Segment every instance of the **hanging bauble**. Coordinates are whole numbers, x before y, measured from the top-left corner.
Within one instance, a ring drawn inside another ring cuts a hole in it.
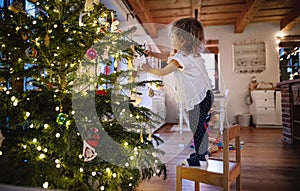
[[[154,91],[151,87],[150,89],[149,87],[148,96],[152,98],[154,95]]]
[[[108,90],[96,90],[96,95],[106,96],[108,94],[107,91]]]
[[[120,32],[118,30],[118,26],[120,23],[120,22],[116,20],[117,21],[113,21],[113,23],[111,25],[111,32]]]
[[[49,82],[48,85],[49,88],[53,88],[53,82]]]
[[[26,41],[28,38],[27,34],[24,30],[20,30],[20,34],[22,38],[22,40]]]
[[[32,47],[28,47],[25,51],[26,56],[29,57],[36,57],[37,56],[37,52],[36,48]]]
[[[142,126],[141,124],[140,133],[140,142],[143,143],[144,143],[143,134]]]
[[[92,129],[85,130],[83,134],[83,136],[86,142],[92,147],[96,148],[98,146],[100,138],[100,133],[98,129],[96,128],[90,128]]]
[[[1,129],[0,132],[0,147],[1,147],[3,142],[5,138],[2,134]]]
[[[44,43],[46,47],[49,47],[50,43],[50,38],[48,33],[47,32],[44,39]]]
[[[97,155],[96,150],[95,152],[95,148],[91,147],[86,141],[83,141],[83,151],[82,155],[83,157],[85,162],[90,161],[92,161]]]
[[[67,114],[63,113],[59,113],[56,119],[56,121],[59,125],[63,125],[66,124],[68,116]]]
[[[106,75],[110,74],[110,66],[106,65],[104,69],[105,76]]]
[[[136,71],[132,71],[132,77],[135,78],[138,76],[138,72]]]
[[[93,48],[91,48],[87,50],[86,55],[87,59],[89,60],[93,60],[97,58],[98,56],[98,52]]]

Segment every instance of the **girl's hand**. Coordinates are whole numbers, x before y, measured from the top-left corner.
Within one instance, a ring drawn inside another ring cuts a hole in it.
[[[147,72],[152,68],[147,64],[143,64],[142,66],[142,70],[146,72]]]
[[[152,53],[154,53],[150,50],[144,50],[144,53],[150,56],[154,56],[153,55]]]

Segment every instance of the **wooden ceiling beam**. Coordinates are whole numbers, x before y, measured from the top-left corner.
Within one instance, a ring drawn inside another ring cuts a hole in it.
[[[242,33],[258,11],[263,5],[265,1],[266,0],[247,0],[247,2],[244,9],[241,14],[238,18],[236,23],[235,26],[235,33]]]
[[[192,11],[191,16],[196,18],[198,20],[200,19],[201,9],[201,0],[192,0]]]
[[[292,11],[288,13],[286,17],[283,18],[280,22],[280,30],[283,31],[288,31],[292,29],[290,28],[293,28],[297,23],[298,22],[300,21],[300,14],[299,7],[300,7],[297,3],[297,5]]]
[[[145,30],[152,38],[156,38],[157,36],[157,29],[153,23],[153,21],[149,11],[149,8],[145,2],[145,0],[126,0],[127,4],[131,7],[134,12],[135,15],[143,26]]]

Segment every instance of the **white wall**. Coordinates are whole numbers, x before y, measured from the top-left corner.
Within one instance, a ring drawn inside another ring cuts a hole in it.
[[[276,37],[280,30],[278,23],[261,23],[257,24],[250,24],[243,33],[239,34],[234,33],[234,26],[225,26],[205,27],[205,33],[206,39],[212,39],[219,40],[219,46],[220,58],[219,62],[221,77],[220,76],[221,93],[223,93],[226,88],[230,89],[230,96],[227,109],[229,120],[232,123],[237,122],[236,116],[245,113],[249,113],[249,107],[244,100],[248,93],[248,88],[250,79],[254,74],[238,74],[234,72],[233,49],[233,45],[234,41],[245,40],[255,40],[255,39],[264,41],[266,46],[266,69],[263,73],[255,74],[258,82],[262,81],[275,83],[279,82],[279,62],[278,47],[276,43]],[[165,30],[160,30],[157,38],[153,40],[160,45],[165,45],[170,44]],[[290,34],[294,31],[299,32],[299,27],[297,26]],[[173,111],[172,106],[169,110]]]
[[[247,40],[255,40],[255,39],[264,41],[266,46],[266,70],[263,72],[255,75],[258,82],[263,81],[267,82],[271,82],[275,84],[279,81],[279,69],[278,50],[276,42],[276,36],[279,31],[279,25],[274,23],[265,23],[261,24],[253,24],[249,25],[243,33],[239,34],[233,33],[234,29],[233,26],[211,27],[205,28],[206,34],[207,39],[219,39],[220,62],[219,60],[220,71],[222,76],[223,82],[220,82],[221,86],[222,93],[226,87],[230,90],[230,95],[227,112],[228,112],[229,120],[232,123],[236,122],[236,116],[243,113],[249,113],[249,107],[245,101],[245,97],[249,94],[248,89],[251,78],[254,74],[238,74],[234,72],[233,45],[234,41]]]

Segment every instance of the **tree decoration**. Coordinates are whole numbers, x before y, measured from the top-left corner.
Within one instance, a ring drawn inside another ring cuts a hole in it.
[[[91,161],[96,158],[97,154],[94,147],[90,146],[85,140],[83,143],[83,154],[82,154],[84,158],[85,163],[86,162]]]
[[[1,129],[0,132],[0,147],[2,147],[2,144],[5,138],[2,134]]]
[[[25,49],[25,53],[27,57],[36,57],[37,55],[37,49],[33,47],[29,47]]]
[[[93,48],[91,48],[87,50],[86,55],[87,59],[91,61],[97,58],[98,56],[98,52]]]
[[[96,90],[96,95],[105,96],[108,94],[107,90]]]
[[[18,1],[14,1],[8,8],[9,10],[15,13],[24,12],[23,8],[23,4]]]
[[[148,96],[152,98],[155,94],[153,89],[151,88],[149,88],[148,92]]]
[[[50,43],[50,38],[49,33],[46,33],[44,40],[44,43],[46,47],[49,47]]]
[[[95,148],[98,146],[100,138],[100,133],[98,129],[96,128],[91,128],[93,129],[86,130],[83,134],[83,135],[86,139],[86,142],[91,146]]]
[[[140,142],[143,143],[144,143],[143,134],[142,124],[141,123],[140,134]]]
[[[111,25],[111,32],[121,32],[119,31],[118,30],[118,25],[121,23],[117,20],[115,21],[113,21]]]
[[[57,124],[62,125],[66,124],[68,117],[68,115],[64,113],[59,113],[57,116],[56,120]]]
[[[26,32],[22,29],[20,31],[21,38],[25,41],[28,39],[28,36]]]
[[[83,149],[83,154],[84,160],[85,162],[90,161],[91,161],[96,158],[97,154],[95,148],[99,145],[100,137],[100,133],[98,129],[96,128],[86,130],[83,134],[83,137],[87,140],[84,140]]]
[[[106,75],[110,74],[110,66],[106,65],[104,69],[105,76]]]

